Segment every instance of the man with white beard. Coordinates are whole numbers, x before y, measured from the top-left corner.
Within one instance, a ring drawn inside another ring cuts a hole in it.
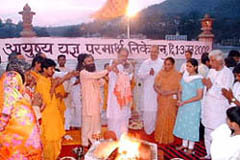
[[[207,78],[204,78],[202,81],[206,88],[203,100],[202,111],[202,123],[205,128],[204,138],[207,155],[203,158],[208,159],[210,158],[210,151],[211,137],[210,135],[212,131],[222,124],[226,122],[226,110],[228,109],[229,105],[228,101],[222,94],[222,89],[224,88],[228,90],[232,88],[234,77],[231,70],[227,68],[224,64],[224,56],[222,51],[220,50],[214,50],[209,53],[210,62],[212,69],[210,69]]]
[[[160,70],[162,68],[163,62],[162,60],[158,58],[159,52],[159,47],[156,45],[151,46],[150,57],[142,63],[138,72],[138,77],[144,82],[143,97],[143,104],[144,104],[142,109],[143,111],[143,116],[144,128],[145,132],[149,135],[155,130],[156,121],[157,107],[158,106],[157,99],[157,94],[154,89],[153,87],[155,78],[157,74]]]

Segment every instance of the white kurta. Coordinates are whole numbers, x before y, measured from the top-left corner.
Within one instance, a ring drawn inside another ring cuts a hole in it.
[[[211,152],[211,156],[212,160],[239,160],[240,158],[240,135],[232,136],[231,135],[231,131],[227,124],[223,124],[213,131],[211,135],[212,137]]]
[[[231,70],[226,67],[225,66],[222,70],[218,71],[214,69],[210,69],[210,70],[207,77],[211,79],[212,84],[213,84],[211,88],[206,91],[204,95],[202,107],[202,121],[203,125],[207,128],[214,129],[226,121],[226,111],[229,107],[229,105],[228,101],[222,94],[222,88],[224,88],[228,89],[232,88],[234,77],[231,71]]]
[[[114,89],[116,84],[117,78],[118,75],[114,72],[110,72],[108,76],[109,76],[109,81],[108,96],[107,109],[108,129],[115,132],[116,135],[119,139],[122,133],[129,131],[128,130],[128,121],[131,115],[131,111],[129,106],[123,106],[121,109],[118,103],[117,99],[114,93]],[[120,72],[124,70],[123,65],[122,66],[121,64],[116,67],[118,68]]]
[[[207,77],[207,75],[209,71],[209,69],[206,65],[201,63],[198,67],[198,73],[204,77]]]
[[[183,77],[188,77],[189,75],[189,74],[186,68],[187,63],[185,63],[187,62],[183,63],[180,69],[180,73],[184,74],[183,75]]]
[[[182,73],[184,73],[186,70],[186,62],[184,62],[181,66],[179,71]]]
[[[71,125],[71,123],[73,115],[73,109],[71,105],[72,99],[71,94],[67,94],[69,95],[65,98],[64,97],[64,101],[66,108],[66,110],[64,114],[65,118],[65,129],[68,130],[70,129]],[[71,91],[71,82],[72,81],[68,80],[63,83],[65,92],[70,93]],[[63,67],[59,67],[60,71],[63,72],[67,73],[71,71],[69,68]]]
[[[71,106],[72,106],[71,116],[72,115],[70,126],[75,127],[81,127],[81,117],[82,103],[81,90],[80,83],[76,85],[73,85],[74,84],[76,80],[76,78],[73,78],[71,84],[73,84],[71,85],[71,89],[70,93],[72,98]]]
[[[143,113],[144,129],[147,134],[151,134],[155,129],[157,109],[158,104],[157,101],[157,94],[154,89],[153,87],[155,79],[156,76],[162,67],[163,65],[163,61],[160,59],[158,59],[154,61],[150,59],[146,59],[141,65],[137,74],[140,79],[143,80],[143,88],[144,86],[143,93],[143,109],[142,107]],[[153,76],[149,74],[151,69],[152,67],[154,70],[154,74]]]

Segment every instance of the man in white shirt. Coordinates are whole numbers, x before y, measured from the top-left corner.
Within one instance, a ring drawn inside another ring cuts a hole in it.
[[[157,45],[151,46],[150,57],[142,63],[138,72],[138,76],[144,83],[143,103],[144,103],[142,110],[143,110],[143,114],[144,128],[145,132],[149,135],[155,130],[156,121],[157,107],[158,109],[157,98],[157,94],[154,89],[153,87],[155,78],[157,74],[160,70],[161,69],[164,61],[158,58],[159,52],[159,48]]]
[[[204,77],[207,77],[208,71],[209,73],[210,61],[208,55],[210,55],[206,52],[202,54],[201,59],[201,63],[198,67],[198,73]]]
[[[186,66],[187,63],[186,62],[190,59],[192,58],[192,53],[193,55],[192,51],[188,50],[185,52],[185,56],[186,60],[181,66],[180,71],[182,74],[183,75],[187,73]]]
[[[228,90],[231,89],[232,85],[233,85],[234,77],[230,69],[227,68],[224,64],[224,56],[222,51],[218,50],[214,50],[209,53],[210,63],[212,68],[209,72],[207,78],[202,79],[204,86],[205,84],[206,88],[203,100],[202,111],[202,123],[205,128],[204,138],[207,155],[203,158],[210,158],[210,151],[211,135],[210,137],[211,132],[226,121],[226,110],[228,109],[229,105],[228,101],[222,94],[222,89],[224,88]]]
[[[125,48],[121,48],[118,52],[117,58],[115,61],[120,64],[117,65],[115,70],[112,70],[115,72],[110,72],[108,76],[109,76],[108,100],[107,105],[107,116],[108,130],[113,131],[116,135],[118,139],[119,139],[122,134],[128,131],[128,125],[131,114],[130,106],[129,105],[121,106],[120,105],[117,99],[117,96],[114,94],[114,90],[116,86],[117,81],[119,77],[119,73],[124,71],[125,70],[125,66],[129,66],[129,64],[127,60],[128,58],[129,53],[127,49]],[[128,72],[129,79],[133,78],[132,77],[132,74]],[[115,63],[113,60],[110,64],[111,65]]]
[[[67,92],[68,94],[66,98],[64,98],[64,102],[66,106],[66,110],[64,114],[65,118],[65,129],[68,130],[70,129],[72,118],[74,114],[73,111],[71,104],[72,100],[72,98],[70,94],[71,88],[71,81],[69,80],[63,83],[66,94]],[[66,56],[64,55],[59,55],[57,58],[58,66],[58,70],[59,68],[60,72],[64,72],[66,73],[71,71],[70,69],[65,66],[66,62]]]
[[[59,55],[57,58],[58,65],[58,69],[62,72],[67,72],[72,71],[64,65],[66,65],[66,56],[64,55]]]

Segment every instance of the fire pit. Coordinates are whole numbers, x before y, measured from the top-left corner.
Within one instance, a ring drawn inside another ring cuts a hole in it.
[[[86,154],[85,156],[85,160],[157,160],[157,146],[156,144],[141,140],[133,138],[130,138],[125,136],[124,138],[121,137],[120,141],[116,141],[106,140],[99,141],[93,144]]]

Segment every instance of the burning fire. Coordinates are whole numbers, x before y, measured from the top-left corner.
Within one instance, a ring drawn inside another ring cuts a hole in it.
[[[117,160],[126,160],[130,159],[132,160],[136,159],[140,157],[139,149],[140,145],[140,141],[139,143],[137,140],[130,137],[125,134],[123,134],[120,139],[118,149],[118,155],[116,159]]]
[[[150,145],[146,141],[142,141],[133,137],[126,135],[128,134],[123,134],[120,139],[119,141],[106,141],[102,142],[96,147],[94,151],[94,155],[96,158],[103,159],[120,160],[151,160],[153,156],[154,156]],[[154,148],[156,148],[154,153],[158,152],[157,151],[157,146]],[[92,158],[88,159],[86,160],[92,160]]]

